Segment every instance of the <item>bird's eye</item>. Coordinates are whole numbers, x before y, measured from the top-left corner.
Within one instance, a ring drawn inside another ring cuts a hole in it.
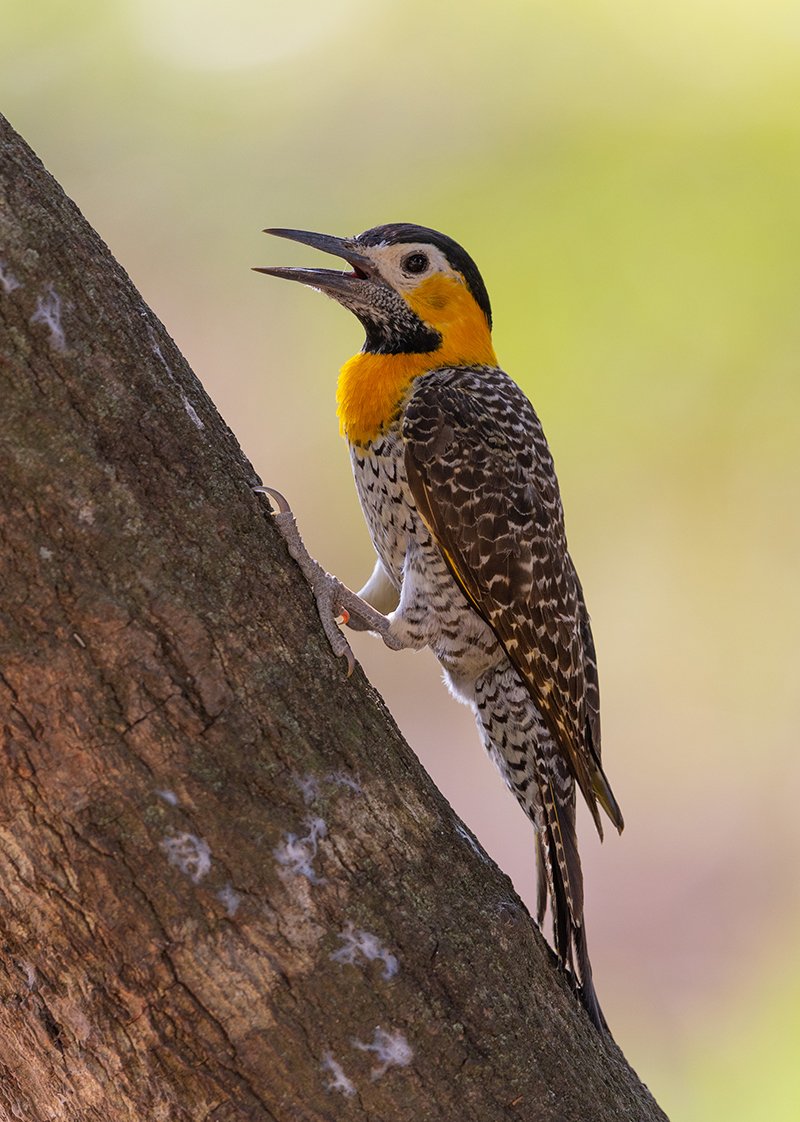
[[[422,274],[428,267],[429,262],[427,255],[421,252],[414,252],[409,254],[403,259],[402,264],[403,271],[408,274]]]

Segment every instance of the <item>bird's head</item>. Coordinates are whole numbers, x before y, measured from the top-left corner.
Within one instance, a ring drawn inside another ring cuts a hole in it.
[[[453,239],[428,228],[404,222],[375,227],[351,239],[296,230],[267,228],[266,233],[304,244],[342,258],[351,267],[349,272],[324,269],[265,267],[256,271],[306,284],[325,293],[350,310],[361,321],[366,333],[364,352],[379,355],[428,355],[434,360],[463,364],[494,362],[491,340],[491,308],[485,285],[472,258]]]

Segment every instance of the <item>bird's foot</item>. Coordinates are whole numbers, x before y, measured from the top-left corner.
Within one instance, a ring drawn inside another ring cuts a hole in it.
[[[287,501],[280,492],[265,486],[257,486],[254,491],[268,496],[277,505],[277,512],[273,514],[274,521],[286,544],[289,552],[300,568],[315,597],[321,622],[334,654],[346,659],[348,676],[354,671],[355,659],[349,643],[338,624],[348,625],[357,630],[368,630],[377,633],[391,649],[398,649],[402,645],[391,633],[389,619],[359,597],[334,576],[326,572],[318,562],[311,557],[302,540],[293,514]]]

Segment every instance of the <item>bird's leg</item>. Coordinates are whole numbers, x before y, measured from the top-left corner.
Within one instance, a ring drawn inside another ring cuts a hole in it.
[[[400,593],[391,580],[381,560],[376,557],[376,562],[372,573],[366,583],[357,591],[357,596],[368,605],[388,618],[392,625],[393,632],[397,632],[393,614],[399,606],[400,598]],[[362,622],[351,617],[347,625],[354,630],[364,630],[368,629]]]
[[[270,487],[258,486],[253,491],[266,495],[276,503],[278,510],[273,516],[275,524],[285,541],[289,552],[300,568],[315,597],[321,622],[334,654],[347,660],[348,677],[354,669],[355,661],[350,645],[337,624],[341,622],[353,626],[358,630],[368,630],[377,633],[390,649],[401,649],[405,644],[391,632],[391,621],[333,576],[325,571],[319,563],[310,556],[302,540],[292,511],[283,495]]]

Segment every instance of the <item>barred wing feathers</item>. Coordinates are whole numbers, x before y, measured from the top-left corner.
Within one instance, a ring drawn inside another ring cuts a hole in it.
[[[619,831],[623,825],[621,813],[600,765],[599,695],[593,642],[581,587],[568,553],[560,497],[552,460],[538,418],[523,393],[500,369],[481,368],[437,370],[419,379],[405,407],[403,423],[407,477],[416,506],[469,602],[491,627],[527,687],[552,736],[579,785],[602,837],[598,801]]]

